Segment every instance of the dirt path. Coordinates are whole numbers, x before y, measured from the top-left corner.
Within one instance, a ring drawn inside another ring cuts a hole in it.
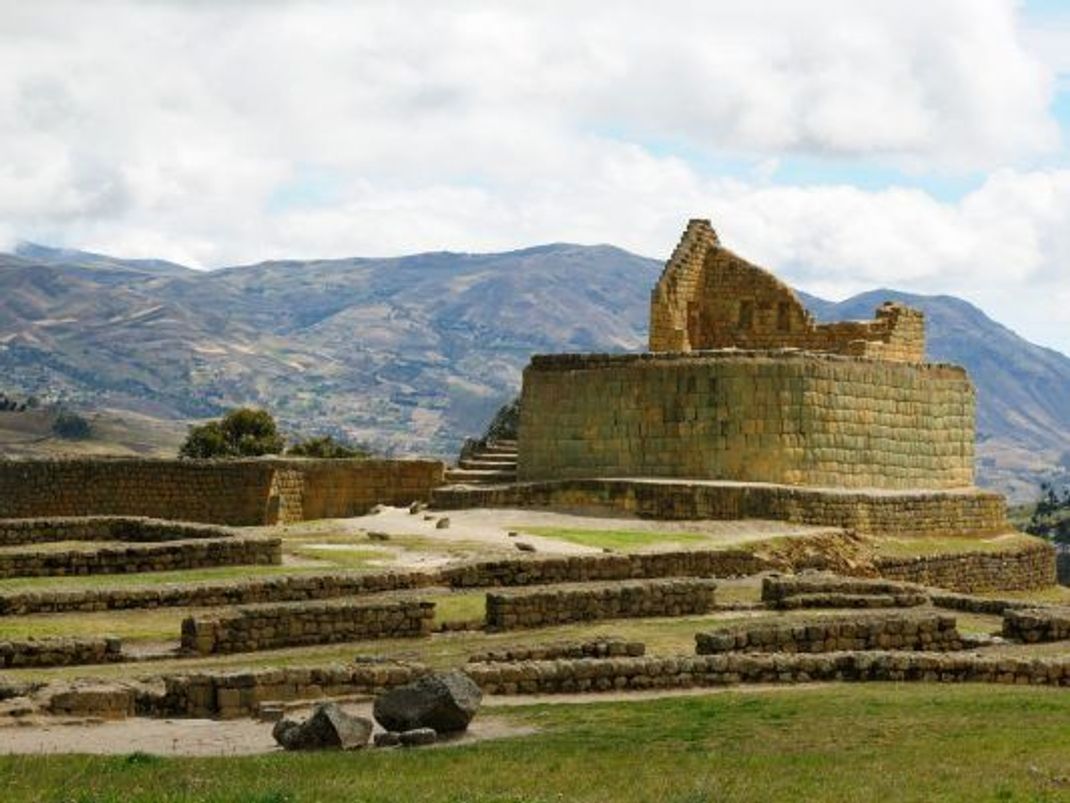
[[[262,754],[281,750],[271,735],[273,724],[251,719],[222,720],[129,718],[121,721],[90,723],[69,723],[43,721],[0,728],[0,754],[38,754],[77,753],[103,755],[119,755],[141,752],[164,756],[229,756]],[[527,735],[536,732],[533,728],[512,723],[507,718],[481,715],[473,720],[467,732],[439,743],[436,748],[473,743],[479,741]],[[343,708],[350,713],[371,719],[371,702],[343,704]],[[291,716],[305,717],[312,708],[295,709]]]
[[[384,533],[390,536],[416,535],[444,545],[483,544],[497,551],[514,551],[517,540],[531,544],[539,553],[558,554],[598,554],[602,549],[529,533],[530,528],[556,528],[586,530],[621,530],[666,533],[676,532],[706,534],[710,540],[701,543],[701,548],[724,548],[772,538],[809,536],[838,531],[833,528],[807,526],[775,521],[755,520],[720,521],[654,521],[628,517],[593,516],[526,509],[478,509],[410,514],[406,508],[382,507],[379,512],[360,517],[317,523],[325,532],[361,534],[368,532]],[[682,546],[668,540],[650,549],[674,549]],[[448,517],[451,525],[441,530],[436,527],[438,519]],[[316,531],[302,528],[302,535],[312,535]],[[509,537],[510,532],[520,533],[518,537]],[[686,546],[697,547],[698,543],[692,542]]]

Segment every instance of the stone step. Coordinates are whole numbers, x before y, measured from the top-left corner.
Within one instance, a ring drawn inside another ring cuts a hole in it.
[[[498,456],[479,455],[469,458],[461,459],[458,464],[459,468],[472,469],[491,469],[489,470],[515,468],[517,464],[516,458],[511,458]]]
[[[517,446],[516,442],[509,442],[497,441],[486,445],[480,450],[484,453],[503,454],[511,454],[515,455],[517,452]]]
[[[516,478],[516,470],[479,470],[456,468],[458,469],[447,469],[445,478],[447,482],[472,484],[485,483],[496,483],[513,482]]]

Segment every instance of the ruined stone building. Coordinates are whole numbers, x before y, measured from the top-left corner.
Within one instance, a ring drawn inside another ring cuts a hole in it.
[[[975,401],[972,384],[961,366],[926,363],[923,313],[897,304],[881,305],[872,320],[818,324],[787,285],[723,247],[708,220],[691,220],[652,293],[649,352],[638,354],[537,355],[525,371],[519,444],[519,480],[528,481],[592,478],[683,478],[835,488],[898,489],[959,489],[973,486]]]

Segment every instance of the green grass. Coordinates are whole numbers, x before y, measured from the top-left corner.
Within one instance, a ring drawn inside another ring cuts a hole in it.
[[[389,550],[362,547],[322,549],[312,546],[290,548],[289,553],[300,558],[316,560],[341,569],[369,568],[384,561],[389,561],[394,557],[394,553]]]
[[[700,803],[720,801],[1070,801],[1067,756],[1070,752],[1070,695],[1055,689],[1002,687],[871,684],[864,686],[842,685],[768,692],[742,691],[635,702],[497,709],[493,713],[540,729],[531,735],[441,749],[376,751],[218,758],[157,758],[141,754],[114,757],[46,756],[0,758],[0,780],[6,801],[119,801],[314,802],[539,803],[554,801]]]
[[[468,621],[484,618],[486,592],[456,592],[436,595],[426,595],[425,598],[432,600],[436,603],[435,616],[436,623],[448,621]]]
[[[579,545],[600,548],[607,548],[624,551],[640,549],[661,544],[689,544],[709,542],[710,536],[700,533],[664,531],[606,530],[544,527],[523,527],[522,532],[543,537],[560,540]]]
[[[867,539],[867,545],[878,557],[905,557],[972,552],[995,552],[1019,548],[1036,543],[1038,539],[1021,533],[1016,533],[987,538],[965,537],[875,537]]]

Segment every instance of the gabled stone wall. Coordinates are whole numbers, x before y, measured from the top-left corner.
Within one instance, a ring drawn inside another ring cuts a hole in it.
[[[924,318],[921,312],[894,303],[881,306],[873,320],[817,324],[790,288],[767,271],[744,260],[722,246],[708,220],[691,219],[651,296],[650,352],[681,352],[725,348],[756,349],[793,348],[908,362],[920,362],[924,359],[925,343]]]

